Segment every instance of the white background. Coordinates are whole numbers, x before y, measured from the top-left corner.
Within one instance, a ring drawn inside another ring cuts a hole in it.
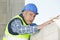
[[[39,24],[37,25],[44,23],[44,22],[49,20],[54,17],[60,14],[60,0],[25,0],[25,5],[29,3],[33,3],[38,7],[38,11],[39,15],[37,15],[34,21],[34,23]]]

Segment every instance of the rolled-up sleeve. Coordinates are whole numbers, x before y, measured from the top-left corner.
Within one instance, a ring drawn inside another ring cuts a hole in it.
[[[32,34],[38,32],[37,25],[29,25],[23,26],[20,19],[15,19],[15,20],[11,22],[11,27],[12,31],[17,33],[20,34],[27,34],[25,33]]]

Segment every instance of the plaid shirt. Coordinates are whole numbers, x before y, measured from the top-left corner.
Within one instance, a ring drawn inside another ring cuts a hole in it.
[[[17,33],[20,34],[26,34],[27,33],[32,34],[37,32],[38,31],[37,26],[36,24],[26,25],[28,26],[23,26],[20,20],[21,19],[14,19],[16,20],[12,21],[11,26],[12,31]]]
[[[23,26],[21,21],[18,17],[18,19],[15,19],[11,22],[9,27],[8,27],[10,32],[14,34],[15,33],[22,34],[26,34],[26,33],[30,34],[34,34],[34,33],[38,32],[37,25],[33,23],[29,25]],[[22,14],[19,15],[24,19],[24,18]],[[27,24],[26,21],[25,23]],[[24,21],[25,21],[26,20],[24,20]]]

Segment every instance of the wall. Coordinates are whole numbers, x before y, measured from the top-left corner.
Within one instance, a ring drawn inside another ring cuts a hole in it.
[[[20,14],[22,12],[20,11],[23,7],[25,2],[24,0],[20,1],[22,0],[0,0],[0,40],[2,40],[2,36],[3,36],[6,25],[12,17],[16,15],[16,14]]]
[[[57,20],[53,23],[47,26],[41,30],[37,33],[31,36],[31,40],[60,40],[60,24],[59,26],[60,22],[60,19]]]

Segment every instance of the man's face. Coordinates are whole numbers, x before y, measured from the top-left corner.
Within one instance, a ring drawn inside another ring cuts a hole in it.
[[[26,11],[24,17],[24,18],[27,23],[27,24],[31,24],[33,21],[36,15],[34,12],[30,11]]]

